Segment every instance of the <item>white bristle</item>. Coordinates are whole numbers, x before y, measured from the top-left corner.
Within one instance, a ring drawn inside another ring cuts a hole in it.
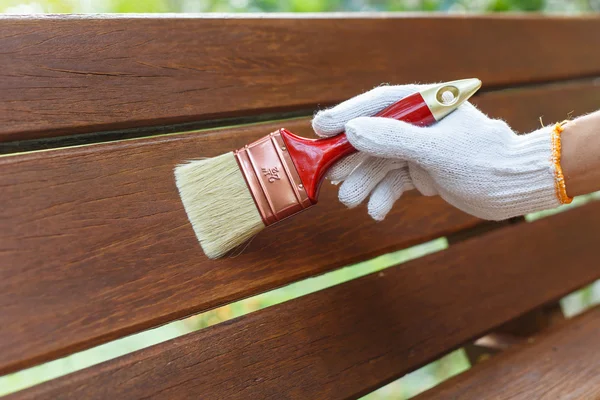
[[[233,153],[228,153],[213,158],[194,161],[176,167],[175,172],[176,182],[184,207],[198,239],[206,255],[210,258],[218,258],[251,238],[265,228],[264,224],[237,162]]]

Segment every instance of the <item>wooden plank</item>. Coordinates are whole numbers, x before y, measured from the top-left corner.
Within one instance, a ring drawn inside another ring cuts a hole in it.
[[[462,345],[471,366],[483,361],[487,361],[491,357],[517,344],[527,340],[533,335],[541,332],[547,329],[552,325],[564,319],[560,305],[558,302],[531,311],[496,328],[482,337],[472,342]],[[447,237],[449,245],[477,236],[501,227],[525,222],[525,217],[517,217],[499,222],[491,221],[482,223],[472,228],[458,232]]]
[[[325,185],[320,205],[304,214],[261,233],[238,258],[210,261],[205,258],[184,213],[174,183],[172,170],[175,165],[190,158],[216,155],[238,147],[280,126],[274,124],[169,136],[4,157],[0,157],[0,321],[0,373],[6,373],[154,326],[364,259],[474,226],[478,221],[445,205],[440,199],[407,195],[384,223],[371,222],[363,208],[347,211],[336,201],[333,187]],[[598,104],[585,94],[599,88],[584,84],[491,93],[480,97],[479,104],[489,113],[517,117],[509,120],[516,128],[530,129],[537,124],[536,110],[547,108],[553,112],[548,118],[561,119],[573,107],[583,113]],[[309,134],[308,120],[298,120],[284,125],[300,134]],[[512,109],[531,108],[533,116]],[[556,106],[557,92],[561,95],[562,107]]]
[[[335,203],[333,191],[324,191],[325,199],[315,213],[315,223],[309,214],[301,221],[261,235],[241,258],[219,262],[219,269],[225,271],[225,288],[213,286],[222,278],[214,275],[214,264],[204,259],[182,212],[172,182],[171,169],[176,163],[196,155],[213,155],[241,145],[274,127],[256,127],[210,134],[184,135],[3,158],[3,185],[9,188],[0,194],[4,206],[4,228],[1,242],[4,246],[2,255],[5,310],[13,318],[4,318],[2,353],[8,361],[27,356],[27,352],[38,353],[27,363],[102,341],[211,307],[398,247],[402,247],[474,224],[474,219],[451,212],[438,201],[429,198],[416,210],[414,197],[403,202],[398,212],[402,219],[388,225],[374,225],[364,215],[364,211],[345,212]],[[337,251],[327,244],[338,232],[362,232],[366,237],[376,237],[362,246],[350,243]],[[148,304],[145,314],[136,309],[135,314],[140,320],[118,320],[135,309],[130,300]],[[504,108],[497,98],[505,95],[490,95],[482,98],[484,110],[486,98],[501,112],[515,98],[505,98]],[[291,241],[278,245],[278,254],[267,254],[277,236],[282,234]],[[306,121],[291,123],[290,127],[304,134],[308,128]],[[41,310],[39,318],[22,320],[32,309]],[[555,99],[551,92],[540,91],[539,96],[551,103]],[[202,289],[202,298],[188,296],[192,287]],[[88,309],[80,308],[79,299],[84,296],[94,300],[87,303]],[[263,264],[260,273],[248,274],[249,266]],[[302,230],[311,225],[319,232],[309,237]],[[298,264],[294,269],[286,260],[291,253]],[[275,273],[283,260],[288,264],[284,273]],[[122,274],[123,269],[134,265],[136,274]],[[571,90],[573,99],[585,99],[578,90]],[[21,282],[25,275],[36,276],[41,280]],[[15,333],[28,332],[28,341],[22,341]],[[93,322],[80,316],[89,312],[94,314]],[[14,303],[16,286],[23,300]],[[50,289],[41,276],[54,282]],[[178,277],[192,279],[189,286]],[[525,120],[513,120],[518,125],[525,125]],[[429,215],[439,215],[439,219],[428,220]],[[177,299],[177,307],[173,307],[171,296]],[[303,245],[311,249],[298,252]],[[77,343],[84,338],[90,344]],[[61,309],[59,319],[54,314]],[[371,248],[375,240],[380,244]],[[311,250],[318,254],[309,256]]]
[[[8,372],[213,307],[313,275],[475,225],[477,220],[453,209],[436,198],[421,199],[414,195],[408,196],[385,223],[380,224],[370,220],[364,208],[348,211],[337,201],[335,188],[326,183],[318,206],[291,220],[263,232],[238,257],[212,261],[205,257],[184,212],[174,183],[173,168],[177,163],[201,155],[214,155],[238,147],[279,127],[275,124],[95,146],[0,158],[0,267],[0,372]],[[307,120],[286,123],[294,132],[307,133],[309,125]]]
[[[492,356],[509,348],[514,345],[528,340],[533,336],[541,333],[558,323],[564,321],[564,316],[559,301],[531,311],[496,328],[493,331],[471,343],[464,345],[463,347],[471,366],[488,359]]]
[[[493,399],[497,400],[563,399],[600,399],[600,356],[596,350],[600,345],[600,308],[597,307],[571,320],[564,322],[545,334],[495,358],[493,362],[484,363],[466,372],[415,398],[419,400],[438,399]]]
[[[333,187],[325,185],[320,205],[302,215],[264,232],[237,258],[214,261],[205,259],[183,210],[173,180],[172,170],[176,164],[195,157],[215,155],[239,147],[281,125],[270,124],[145,139],[5,157],[0,157],[0,222],[0,316],[3,323],[0,333],[0,374],[57,357],[172,320],[380,254],[474,226],[478,221],[445,205],[440,199],[406,196],[387,220],[380,224],[369,220],[363,207],[349,212],[337,203]],[[574,84],[485,94],[477,101],[485,111],[505,117],[518,129],[535,129],[539,109],[551,110],[547,117],[559,120],[574,107],[581,113],[597,105],[596,98],[588,94],[600,89],[589,84]],[[309,134],[309,120],[297,120],[284,125],[300,134]]]
[[[8,399],[104,399],[116,396],[129,399],[154,398],[217,398],[236,399],[261,398],[343,399],[356,398],[430,361],[491,329],[543,304],[554,300],[599,277],[597,239],[600,234],[600,201],[574,210],[532,223],[510,226],[458,244],[446,250],[328,289],[163,343],[70,375],[18,394]],[[509,377],[498,382],[482,385],[481,394],[495,393],[491,386],[514,392]],[[563,369],[579,369],[581,363],[574,357]],[[518,381],[519,372],[510,372],[511,362],[506,362],[505,371]],[[589,355],[596,346],[578,346]],[[540,375],[530,375],[521,381],[535,381]],[[589,336],[599,337],[597,327]],[[543,366],[547,359],[538,357],[539,364]]]
[[[0,142],[80,133],[169,124],[297,109],[311,110],[318,105],[335,103],[385,82],[392,83],[439,81],[475,76],[481,78],[487,87],[595,76],[600,76],[600,54],[588,50],[600,47],[600,16],[586,16],[569,18],[528,16],[507,18],[503,16],[405,16],[401,14],[347,15],[342,16],[270,18],[255,16],[240,18],[191,18],[187,17],[145,18],[60,16],[44,17],[2,17],[0,32]]]

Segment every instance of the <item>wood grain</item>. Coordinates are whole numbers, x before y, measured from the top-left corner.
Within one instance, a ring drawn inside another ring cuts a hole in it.
[[[463,346],[466,355],[472,367],[479,362],[487,361],[492,356],[511,347],[515,344],[525,342],[535,335],[540,334],[556,324],[565,320],[559,301],[533,310],[496,328],[485,336]]]
[[[547,333],[521,346],[496,357],[493,362],[483,363],[468,371],[415,398],[415,400],[446,399],[493,399],[497,400],[564,399],[600,399],[600,356],[597,351],[600,344],[600,308],[597,307],[571,320],[563,322]]]
[[[262,232],[238,257],[212,261],[205,257],[184,212],[174,183],[173,168],[177,163],[202,155],[212,156],[239,147],[277,128],[278,124],[257,126],[79,148],[0,158],[0,266],[0,372],[7,372],[239,299],[313,275],[450,233],[476,224],[477,220],[451,208],[436,198],[423,199],[411,194],[385,223],[374,223],[363,208],[348,211],[337,201],[335,188],[328,183],[323,189],[319,205],[289,221]],[[306,119],[285,124],[294,131],[307,134],[309,127]]]
[[[474,226],[478,221],[445,205],[440,199],[406,196],[384,223],[371,222],[363,208],[347,211],[336,201],[334,188],[326,184],[320,203],[316,208],[259,235],[238,258],[210,261],[205,258],[184,213],[174,184],[173,169],[176,164],[195,157],[216,155],[239,147],[279,127],[280,123],[168,136],[11,156],[0,157],[0,307],[0,373],[6,373],[154,326],[364,259]],[[561,120],[571,108],[584,112],[598,104],[590,93],[598,92],[598,87],[581,84],[490,93],[480,97],[479,104],[486,112],[504,117],[518,129],[533,129],[538,123],[536,115],[540,109],[552,110],[548,117]],[[309,120],[286,121],[286,127],[300,134],[309,134]]]
[[[513,225],[458,244],[446,250],[389,269],[160,344],[70,375],[18,394],[8,399],[103,399],[116,397],[129,399],[154,398],[258,399],[273,398],[304,399],[343,399],[356,398],[428,362],[495,327],[559,297],[600,277],[597,259],[597,238],[600,233],[600,201],[580,208],[529,224]],[[553,376],[542,382],[565,381],[581,367],[588,377],[596,370],[598,354],[589,350],[596,348],[600,326],[586,332],[587,342],[573,345],[578,353],[569,356],[566,348],[552,358],[563,364]],[[515,393],[523,382],[535,383],[542,375],[534,373],[519,375],[522,365],[507,362],[498,374],[491,374],[475,395],[464,398],[477,399],[499,392]],[[543,368],[548,360],[540,355],[535,362]],[[502,376],[502,371],[508,374],[495,383],[493,378]],[[518,382],[514,388],[510,377]]]
[[[376,14],[369,16],[329,16],[325,18],[268,18],[251,16],[246,18],[145,18],[56,16],[31,18],[3,17],[0,28],[0,142],[195,121],[303,109],[309,112],[317,106],[335,103],[383,83],[443,81],[474,76],[482,79],[486,88],[583,77],[600,76],[600,53],[588,50],[600,47],[600,16],[566,18],[562,17],[430,16],[402,16],[398,14]],[[585,46],[572,45],[584,42]]]
[[[320,204],[302,215],[261,233],[238,258],[210,261],[205,258],[184,213],[174,183],[172,171],[175,164],[199,156],[213,156],[241,146],[279,127],[280,123],[269,124],[144,139],[4,157],[0,157],[0,301],[0,373],[6,373],[154,326],[364,259],[474,226],[478,221],[445,205],[440,199],[406,196],[385,223],[375,223],[368,218],[364,208],[347,211],[336,201],[334,188],[325,184]],[[538,122],[535,116],[540,109],[552,110],[548,118],[561,119],[572,107],[583,113],[597,104],[592,94],[599,88],[586,84],[490,93],[480,97],[478,101],[483,110],[505,118],[518,129],[534,129]],[[300,134],[309,134],[309,120],[286,121],[285,126]],[[562,106],[555,105],[559,93]]]

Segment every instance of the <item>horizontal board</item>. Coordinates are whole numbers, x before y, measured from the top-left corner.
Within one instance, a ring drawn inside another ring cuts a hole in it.
[[[404,197],[384,223],[376,223],[369,219],[364,208],[348,211],[337,202],[334,188],[326,183],[318,206],[259,235],[239,257],[213,261],[205,258],[183,210],[173,179],[173,167],[180,162],[199,156],[212,156],[238,147],[281,126],[277,123],[144,139],[4,157],[0,157],[0,266],[0,374],[60,356],[201,311],[364,259],[474,226],[479,221],[453,209],[437,198]],[[598,104],[585,93],[599,89],[589,84],[488,93],[477,100],[484,111],[504,117],[516,127],[523,130],[536,128],[538,109],[552,110],[547,118],[562,119],[572,107],[583,113]],[[288,128],[300,134],[309,134],[308,119],[285,122]]]
[[[335,187],[324,184],[319,205],[288,221],[264,231],[237,257],[211,261],[204,256],[185,214],[174,183],[173,168],[177,163],[202,155],[215,155],[237,147],[278,128],[278,123],[207,133],[200,133],[0,158],[0,266],[0,373],[8,372],[211,308],[304,278],[472,226],[477,220],[453,209],[436,198],[421,199],[410,194],[385,223],[371,221],[364,208],[348,211],[337,200]],[[308,133],[308,120],[285,123],[293,132]]]
[[[160,344],[70,375],[17,394],[10,399],[103,399],[116,397],[130,399],[162,398],[251,399],[278,398],[343,399],[356,398],[407,373],[497,326],[559,297],[600,277],[598,266],[597,238],[600,233],[600,201],[580,208],[529,224],[525,223],[510,226],[455,245],[446,250],[389,269]],[[482,387],[478,394],[496,393],[490,387],[509,389],[514,384],[505,376],[501,381]],[[570,367],[578,370],[581,365],[574,356]],[[521,376],[520,381],[534,381],[539,376]],[[580,351],[588,351],[598,346],[581,346]],[[519,380],[517,371],[510,371],[515,380]],[[545,358],[538,357],[538,364],[544,364]],[[486,397],[474,395],[470,399]]]
[[[597,351],[600,346],[600,308],[596,308],[569,321],[565,321],[551,331],[520,346],[496,357],[492,361],[483,363],[468,371],[415,398],[415,400],[452,399],[459,400],[476,399],[513,400],[548,399],[600,399],[600,356]]]
[[[358,16],[267,18],[260,16],[241,18],[195,18],[175,17],[161,18],[17,17],[2,17],[0,28],[0,142],[110,130],[161,125],[300,109],[311,110],[317,105],[332,104],[385,82],[394,83],[439,81],[478,76],[489,87],[581,77],[600,76],[600,53],[588,50],[600,47],[600,17],[523,17],[405,16],[401,14]]]
[[[140,140],[1,158],[1,184],[7,188],[0,193],[4,229],[0,233],[2,273],[0,303],[5,323],[1,333],[0,371],[8,371],[152,326],[356,261],[471,226],[477,221],[452,210],[436,199],[406,198],[385,224],[375,224],[366,217],[364,210],[345,211],[335,200],[334,190],[326,185],[320,206],[303,215],[263,233],[237,258],[212,262],[205,259],[182,210],[172,179],[172,168],[179,162],[200,155],[214,155],[242,145],[280,125],[266,125]],[[485,95],[478,100],[484,110],[497,112],[519,128],[537,124],[537,120],[522,113],[511,119],[512,110],[530,107],[556,107],[556,93],[583,112],[589,105],[589,85],[568,85],[549,90],[537,89]],[[289,128],[302,134],[308,134],[308,121],[287,122]],[[566,112],[565,105],[555,117],[560,119]],[[25,318],[32,310],[37,310],[35,318]]]

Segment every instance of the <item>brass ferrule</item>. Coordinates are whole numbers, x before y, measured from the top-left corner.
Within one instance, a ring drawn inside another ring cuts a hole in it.
[[[436,121],[439,121],[453,111],[460,105],[469,99],[481,86],[482,82],[476,78],[468,78],[470,79],[455,80],[432,86],[420,92],[421,95],[427,104]],[[450,96],[444,96],[445,92],[449,92]]]

